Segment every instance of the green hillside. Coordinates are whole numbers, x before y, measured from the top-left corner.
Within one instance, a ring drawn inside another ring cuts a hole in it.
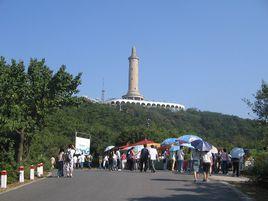
[[[75,131],[90,133],[92,137],[92,152],[102,152],[105,147],[109,145],[123,145],[128,142],[133,142],[146,138],[160,142],[166,138],[171,137],[177,137],[183,134],[189,133],[196,134],[205,139],[216,146],[229,148],[236,146],[251,148],[255,148],[262,147],[264,142],[265,131],[254,121],[233,116],[210,112],[203,112],[192,109],[188,109],[187,111],[173,112],[169,110],[151,108],[147,108],[131,105],[122,106],[121,109],[107,105],[86,102],[76,107],[68,107],[55,113],[48,118],[46,127],[39,136],[37,134],[34,140],[32,149],[43,149],[43,153],[49,150],[50,154],[61,146],[66,146],[67,143],[73,141]],[[37,143],[39,140],[43,144]]]

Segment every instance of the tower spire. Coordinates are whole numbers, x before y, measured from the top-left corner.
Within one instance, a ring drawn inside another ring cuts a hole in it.
[[[138,58],[136,53],[136,49],[134,45],[132,48],[131,58]]]
[[[142,95],[140,94],[139,89],[138,81],[139,75],[139,59],[137,55],[135,46],[132,47],[131,56],[128,58],[129,62],[129,85],[127,94],[123,96],[124,99],[141,100],[143,100],[144,99]]]

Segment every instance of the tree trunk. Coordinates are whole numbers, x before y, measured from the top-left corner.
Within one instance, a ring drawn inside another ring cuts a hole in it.
[[[24,146],[25,134],[23,130],[19,132],[17,132],[19,136],[19,139],[18,150],[16,163],[17,161],[18,163],[22,161],[23,154],[24,148]]]

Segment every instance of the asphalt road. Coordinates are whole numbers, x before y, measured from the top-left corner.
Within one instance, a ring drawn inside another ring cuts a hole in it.
[[[123,172],[111,172],[99,170],[77,170],[75,173],[73,178],[58,178],[52,177],[25,186],[20,188],[0,195],[0,201],[146,201],[176,201],[181,200],[185,201],[190,200],[196,201],[203,200],[222,200],[235,201],[242,200],[241,196],[229,186],[212,180],[207,183],[203,183],[195,184],[191,175],[181,175],[163,171],[155,173]]]

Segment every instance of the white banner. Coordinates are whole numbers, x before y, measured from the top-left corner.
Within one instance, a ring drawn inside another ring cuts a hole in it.
[[[89,155],[90,153],[90,139],[86,138],[76,137],[76,141],[75,145],[76,149],[76,153],[79,154],[83,153],[85,155]]]

